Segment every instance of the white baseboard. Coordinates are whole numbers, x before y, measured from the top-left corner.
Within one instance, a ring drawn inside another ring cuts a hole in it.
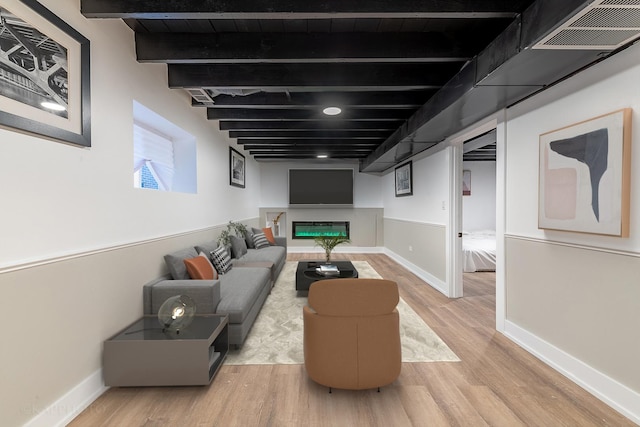
[[[102,378],[102,370],[100,369],[88,377],[51,405],[41,410],[34,408],[34,413],[37,412],[35,416],[25,424],[25,427],[47,427],[58,426],[62,427],[68,424],[78,415],[87,408],[101,395],[109,388],[104,385]],[[96,406],[95,411],[101,411]]]
[[[536,336],[508,320],[505,323],[504,335],[614,409],[634,422],[640,425],[640,394]],[[34,417],[24,425],[28,427],[38,427],[65,426],[84,410],[90,407],[93,402],[109,388],[103,384],[102,370],[98,370],[77,385],[54,403],[43,409],[33,408]],[[371,248],[359,248],[346,252],[385,253],[433,287],[446,295],[444,283],[387,248],[375,247]],[[298,247],[293,252],[323,252],[320,248]],[[96,406],[95,411],[102,410]]]
[[[608,405],[634,422],[640,425],[640,394],[556,347],[534,335],[510,321],[506,321],[504,334],[510,339],[571,380]]]
[[[409,270],[414,274],[431,286],[442,293],[446,296],[449,297],[448,287],[446,283],[402,257],[389,249],[385,247],[382,252]]]

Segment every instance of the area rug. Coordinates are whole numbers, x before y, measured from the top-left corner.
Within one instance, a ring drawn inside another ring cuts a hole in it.
[[[303,329],[302,308],[307,302],[307,297],[298,297],[295,288],[295,273],[298,262],[287,262],[277,280],[246,340],[240,349],[231,348],[224,364],[233,365],[296,364],[304,364],[303,347]],[[403,362],[426,362],[459,361],[459,359],[404,300],[400,299],[398,309],[400,316],[400,326]],[[352,261],[361,278],[382,278],[366,261]]]

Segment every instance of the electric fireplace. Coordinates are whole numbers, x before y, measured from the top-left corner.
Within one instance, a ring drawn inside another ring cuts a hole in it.
[[[312,239],[319,236],[337,236],[341,235],[350,238],[349,227],[349,221],[292,221],[292,239]]]

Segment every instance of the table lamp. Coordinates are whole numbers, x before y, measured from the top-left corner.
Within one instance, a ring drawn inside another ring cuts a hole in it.
[[[179,334],[181,329],[186,328],[192,321],[196,311],[196,305],[192,298],[186,295],[178,295],[169,298],[160,306],[158,313],[158,318],[160,323],[163,327],[163,332],[168,331],[175,332]]]

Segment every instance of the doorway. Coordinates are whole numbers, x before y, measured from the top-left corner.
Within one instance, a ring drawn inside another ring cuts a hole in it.
[[[497,144],[497,122],[491,121],[453,140],[452,144],[455,148],[452,152],[451,170],[453,174],[450,197],[452,209],[450,220],[450,250],[449,254],[451,258],[449,275],[450,279],[450,297],[464,297],[464,274],[480,274],[496,270],[496,244]]]

